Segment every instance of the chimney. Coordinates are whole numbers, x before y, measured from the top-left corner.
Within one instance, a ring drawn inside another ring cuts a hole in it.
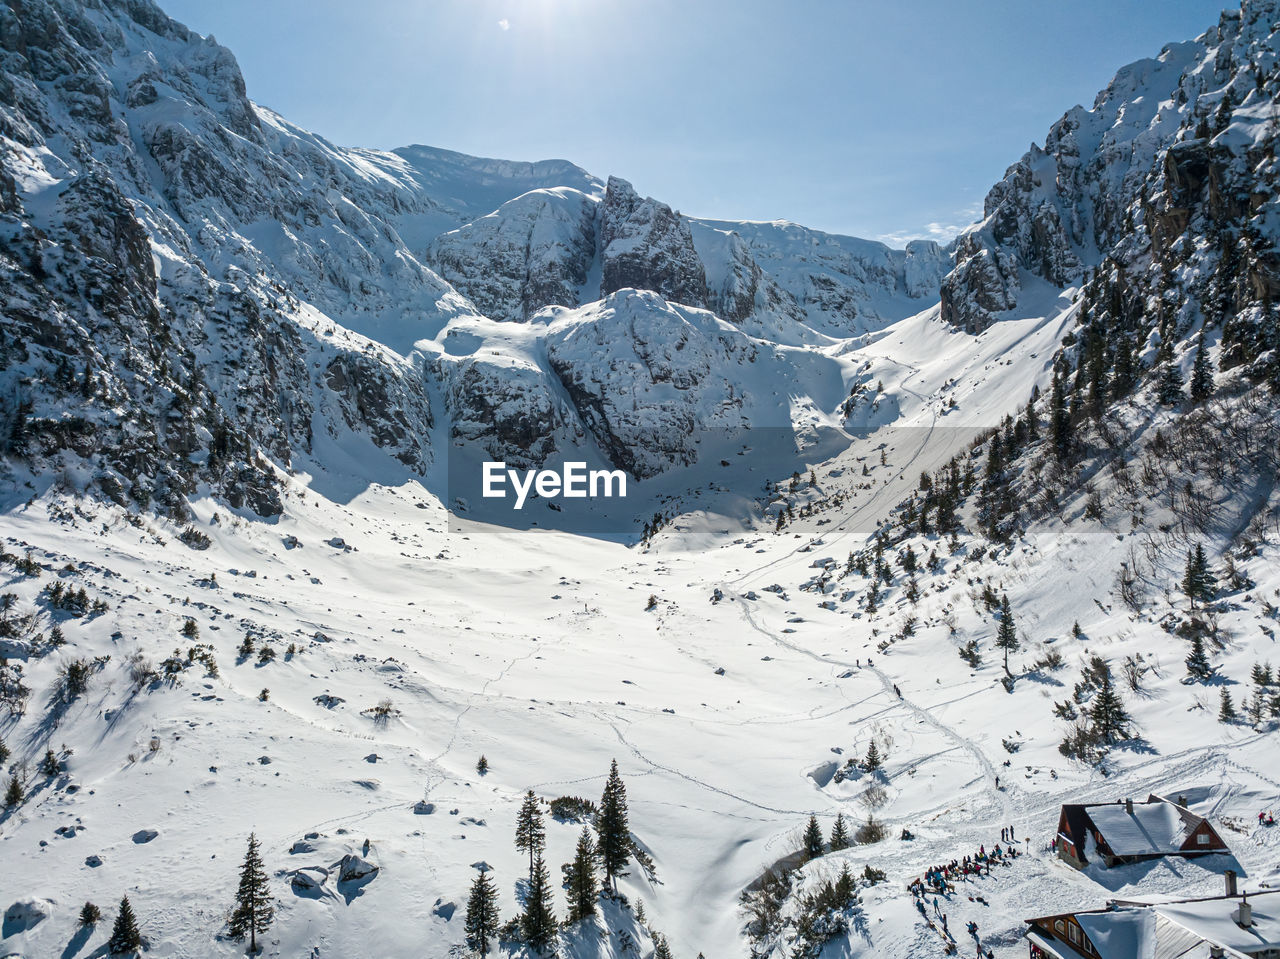
[[[1252,905],[1248,902],[1246,894],[1242,899],[1238,908],[1235,912],[1232,917],[1240,927],[1246,929],[1252,926]]]
[[[1225,953],[1223,946],[1211,945],[1209,952],[1210,959],[1224,959]]]
[[[1188,800],[1186,796],[1180,794],[1177,799],[1177,805],[1186,808]]]
[[[1124,802],[1126,814],[1133,815],[1134,811],[1134,804],[1132,798],[1126,798]]]
[[[1227,869],[1224,874],[1225,884],[1225,896],[1229,898],[1233,898],[1238,895],[1237,888],[1237,873],[1233,870]]]

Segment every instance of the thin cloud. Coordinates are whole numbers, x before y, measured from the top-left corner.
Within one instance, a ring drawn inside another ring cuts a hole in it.
[[[504,31],[508,31],[510,28],[510,22],[507,18],[503,18],[496,22],[499,28]]]
[[[982,216],[982,205],[975,205],[955,212],[950,222],[932,221],[915,230],[904,230],[879,235],[875,239],[894,247],[900,247],[913,240],[923,239],[936,241],[940,244],[946,244]]]

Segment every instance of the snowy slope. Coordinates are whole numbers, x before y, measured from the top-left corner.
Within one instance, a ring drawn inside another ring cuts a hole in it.
[[[121,894],[130,895],[152,956],[237,956],[224,924],[246,835],[256,830],[280,906],[266,952],[283,957],[463,955],[462,905],[478,867],[493,867],[506,919],[525,897],[527,860],[511,842],[522,795],[599,797],[612,758],[627,782],[635,841],[654,858],[656,878],[634,866],[599,923],[562,931],[569,959],[651,959],[663,934],[675,956],[936,957],[946,941],[906,892],[911,879],[1014,830],[1022,856],[942,903],[963,953],[966,921],[1000,959],[1024,954],[1023,918],[1128,897],[1216,892],[1229,866],[1248,888],[1280,882],[1280,833],[1256,825],[1259,809],[1277,810],[1276,719],[1252,668],[1274,659],[1280,562],[1277,487],[1274,156],[1278,5],[1251,1],[1200,38],[1123,69],[1090,111],[1075,107],[992,191],[983,219],[950,250],[915,242],[902,251],[793,224],[692,220],[614,176],[602,181],[566,161],[511,163],[418,146],[387,152],[339,147],[250,101],[231,53],[134,0],[11,0],[2,10],[0,245],[0,569],[4,768],[27,795],[0,813],[0,954],[97,955]],[[1141,797],[1182,794],[1226,834],[1233,856],[1076,873],[1047,852],[1060,803]],[[558,510],[540,500],[518,516],[480,501],[476,482],[485,457],[524,468],[580,460],[629,472],[631,497]],[[1081,760],[1058,748],[1099,699],[1086,671],[1095,655],[1110,663],[1133,734]],[[847,931],[823,948],[800,940],[809,895],[847,861],[858,880]],[[875,816],[886,837],[793,866],[810,815],[828,833],[838,813],[855,829]],[[775,863],[791,877],[773,926],[753,938],[739,898]],[[1205,546],[1219,585],[1193,605],[1180,589],[1186,554]],[[1213,396],[1161,398],[1169,370],[1190,380],[1197,354],[1211,363]],[[548,821],[548,866],[567,861],[581,824]],[[1008,596],[1020,643],[1004,666],[995,596]],[[1197,680],[1184,665],[1193,635],[1205,637],[1212,671]],[[1074,448],[1055,453],[1054,371]],[[345,882],[332,867],[357,853],[379,870]],[[103,907],[108,922],[80,930],[75,919],[86,899]],[[84,613],[58,596],[82,587],[107,608]],[[1222,693],[1258,712],[1218,721]],[[66,693],[66,669],[83,661],[87,688]],[[885,762],[877,773],[857,768],[873,740]],[[954,476],[959,490],[945,507],[930,497]],[[186,650],[207,643],[217,675]],[[862,573],[879,537],[884,567]]]

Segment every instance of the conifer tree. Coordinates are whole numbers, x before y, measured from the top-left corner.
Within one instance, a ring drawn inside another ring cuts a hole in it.
[[[1238,715],[1230,694],[1228,690],[1223,688],[1220,693],[1220,700],[1219,721],[1225,723],[1233,723],[1238,719]]]
[[[616,893],[617,878],[626,874],[625,867],[633,849],[628,818],[628,810],[625,787],[620,777],[615,759],[612,764],[602,797],[597,823],[599,838],[599,857],[605,873],[606,882],[610,884]]]
[[[79,915],[79,924],[82,926],[90,926],[94,925],[101,920],[102,916],[100,908],[93,903],[86,901]]]
[[[1207,560],[1202,543],[1197,543],[1195,547],[1188,552],[1184,575],[1181,585],[1184,594],[1188,596],[1193,610],[1197,600],[1207,601],[1212,598],[1216,584],[1213,576],[1209,569]]]
[[[864,768],[870,772],[880,769],[882,765],[882,760],[876,743],[874,737],[869,744],[864,764]]]
[[[521,930],[526,944],[538,954],[543,955],[554,943],[557,929],[552,902],[552,894],[547,869],[540,853],[535,859],[524,911],[520,919]]]
[[[850,843],[846,824],[841,811],[837,816],[832,828],[829,845],[832,851],[838,851],[848,848]]]
[[[528,851],[530,862],[530,879],[532,877],[535,858],[545,849],[545,830],[539,800],[531,788],[527,792],[517,818],[515,845],[517,850]]]
[[[7,762],[10,755],[10,751],[2,738],[0,738],[0,766]]]
[[[803,853],[807,859],[813,859],[822,855],[824,851],[824,841],[821,829],[815,815],[811,815],[803,836]]]
[[[259,843],[255,834],[251,832],[245,857],[241,867],[239,884],[236,895],[236,904],[230,917],[229,928],[230,935],[237,940],[243,940],[247,934],[250,940],[250,954],[257,951],[256,936],[267,931],[274,919],[275,903],[270,891],[269,881],[259,851]]]
[[[1176,405],[1184,399],[1182,374],[1179,365],[1170,359],[1163,365],[1158,382],[1157,392],[1158,400],[1162,405],[1171,406]]]
[[[846,861],[842,866],[841,872],[834,887],[837,901],[840,908],[846,908],[854,903],[856,896],[856,884]]]
[[[16,773],[10,778],[10,780],[4,796],[4,805],[7,807],[14,807],[22,803],[25,797],[25,792],[21,781]]]
[[[673,955],[665,936],[659,934],[654,935],[655,950],[653,954],[653,959],[673,959]]]
[[[1206,680],[1212,675],[1212,667],[1207,655],[1204,642],[1198,631],[1193,637],[1191,651],[1185,661],[1188,675],[1201,681]]]
[[[1000,622],[995,645],[1004,651],[1004,667],[1007,675],[1009,673],[1009,652],[1018,650],[1020,646],[1016,630],[1016,625],[1007,595],[1003,593],[1000,605]]]
[[[1071,445],[1070,417],[1065,398],[1065,385],[1060,368],[1055,368],[1050,403],[1050,423],[1051,437],[1055,453],[1059,460],[1065,460],[1069,454]]]
[[[1190,393],[1192,400],[1198,403],[1210,397],[1215,392],[1214,373],[1204,339],[1203,331],[1201,332],[1192,371],[1190,386]]]
[[[497,899],[497,889],[486,871],[482,870],[473,882],[470,891],[464,923],[464,930],[468,946],[484,957],[489,954],[491,940],[496,942],[500,921]]]
[[[1127,726],[1129,718],[1114,684],[1109,668],[1104,668],[1099,678],[1099,685],[1090,709],[1089,717],[1094,738],[1099,743],[1110,744],[1120,739],[1128,738]]]
[[[574,923],[596,915],[599,890],[595,873],[595,866],[598,853],[590,828],[584,825],[577,842],[574,860],[564,868],[568,897],[568,923]]]
[[[108,942],[108,951],[114,955],[122,954],[135,951],[141,948],[142,942],[136,920],[127,895],[121,899],[118,913],[114,923],[111,936]]]

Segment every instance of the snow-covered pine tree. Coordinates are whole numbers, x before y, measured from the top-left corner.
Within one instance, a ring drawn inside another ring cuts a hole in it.
[[[535,858],[545,849],[545,832],[540,803],[534,791],[530,788],[527,792],[517,818],[515,844],[516,850],[528,851],[530,864],[530,878],[532,879]]]
[[[1219,721],[1225,723],[1233,723],[1237,721],[1238,715],[1229,691],[1223,687],[1220,693],[1220,698]]]
[[[632,841],[629,826],[627,801],[625,787],[621,779],[615,758],[612,763],[602,797],[597,821],[599,858],[605,873],[606,882],[616,891],[617,878],[626,874],[625,868],[632,851]]]
[[[500,923],[497,899],[497,890],[487,871],[482,870],[473,882],[470,891],[464,922],[464,931],[468,946],[482,956],[487,956],[490,950],[491,941],[495,944]]]
[[[1188,675],[1201,681],[1206,680],[1212,675],[1212,667],[1207,654],[1202,636],[1197,632],[1193,637],[1191,651],[1185,660]]]
[[[1097,690],[1089,712],[1092,733],[1096,742],[1106,745],[1128,737],[1127,727],[1129,718],[1113,682],[1109,667],[1101,673]]]
[[[1016,629],[1016,624],[1007,595],[1003,593],[1000,605],[1000,622],[995,645],[1004,651],[1004,667],[1006,674],[1010,673],[1008,658],[1011,651],[1017,651],[1020,647]]]
[[[81,926],[90,926],[94,925],[101,920],[102,916],[101,909],[92,902],[86,901],[80,912],[78,921]]]
[[[822,855],[825,847],[823,835],[815,815],[811,815],[805,830],[802,843],[803,851],[806,859],[813,859]]]
[[[1199,337],[1197,350],[1192,370],[1190,385],[1190,395],[1193,401],[1199,403],[1210,397],[1215,392],[1214,373],[1212,363],[1209,357],[1202,330]]]
[[[544,955],[547,949],[553,945],[556,938],[557,924],[553,909],[551,889],[547,869],[540,853],[535,859],[525,906],[520,923],[525,943],[539,955]]]
[[[568,900],[568,923],[574,923],[596,915],[599,890],[595,870],[598,853],[590,827],[584,825],[578,839],[573,861],[564,867],[564,871]]]
[[[882,759],[874,737],[869,744],[866,756],[863,765],[866,771],[871,772],[880,769],[882,765]]]
[[[849,837],[846,823],[845,822],[841,811],[837,816],[832,828],[829,844],[832,851],[838,851],[848,848],[849,844]]]
[[[1157,398],[1162,405],[1171,406],[1177,405],[1184,399],[1183,388],[1183,379],[1181,370],[1177,363],[1170,360],[1162,366],[1157,388]]]
[[[135,917],[127,895],[122,897],[119,908],[108,943],[108,952],[114,955],[118,955],[136,951],[142,947],[142,941]]]
[[[653,955],[653,959],[673,959],[673,955],[665,936],[656,933],[654,937],[655,949]]]
[[[229,935],[238,940],[243,940],[247,935],[250,940],[250,954],[257,951],[256,936],[267,931],[274,919],[275,902],[270,890],[269,880],[260,855],[256,834],[251,833],[241,869],[235,904],[229,922]]]

